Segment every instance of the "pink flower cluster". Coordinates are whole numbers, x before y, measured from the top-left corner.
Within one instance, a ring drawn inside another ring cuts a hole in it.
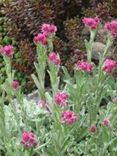
[[[113,69],[117,67],[117,62],[113,60],[109,59],[106,59],[103,66],[103,71],[105,71],[106,73],[110,73],[114,70]]]
[[[104,27],[106,27],[104,28],[111,32],[111,36],[112,34],[113,38],[116,38],[117,36],[117,20],[113,20],[112,22],[107,22]]]
[[[57,27],[55,25],[51,24],[43,24],[41,30],[41,31],[47,35],[48,36],[52,34],[56,33],[57,29]]]
[[[50,52],[52,53],[49,53],[48,60],[49,58],[49,61],[56,65],[60,65],[60,59],[58,55],[54,52]]]
[[[38,35],[34,37],[34,42],[37,43],[41,43],[43,45],[47,45],[48,43],[47,44],[47,39],[45,35],[46,34],[40,33]]]
[[[110,122],[109,118],[105,118],[102,122],[102,125],[108,127],[109,127],[110,123]]]
[[[89,72],[91,72],[93,68],[93,66],[89,63],[82,60],[80,61],[78,61],[77,64],[77,68],[84,71]]]
[[[84,17],[82,21],[83,21],[83,23],[91,29],[96,29],[100,22],[99,18],[97,17],[92,18],[90,17]]]
[[[92,133],[96,133],[97,129],[96,125],[95,124],[91,125],[91,127],[89,129],[90,132]]]
[[[8,45],[4,46],[4,47],[0,49],[0,52],[4,55],[9,56],[7,57],[12,57],[14,53],[13,46],[11,45]]]
[[[59,92],[57,93],[56,93],[54,98],[56,103],[60,106],[63,107],[67,105],[67,100],[69,97],[69,95],[65,92]]]
[[[29,148],[35,147],[37,144],[37,138],[35,134],[31,132],[25,131],[22,133],[22,137],[21,142],[22,143],[24,147]]]
[[[13,90],[14,89],[18,89],[19,87],[19,82],[17,80],[13,80],[12,85]]]
[[[62,111],[61,119],[62,123],[65,123],[70,125],[75,123],[78,118],[76,114],[72,111],[68,110],[67,110],[63,112]]]
[[[41,43],[41,44],[46,46],[48,44],[47,39],[50,35],[55,34],[57,30],[57,27],[55,25],[51,24],[43,24],[41,28],[41,33],[40,33],[36,36],[34,38],[34,43],[37,43],[35,44],[40,43]]]

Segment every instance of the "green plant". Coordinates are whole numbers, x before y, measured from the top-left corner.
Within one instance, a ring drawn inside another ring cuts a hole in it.
[[[39,33],[34,39],[37,49],[37,60],[34,64],[36,69],[36,75],[31,75],[34,81],[38,90],[39,96],[39,100],[38,104],[32,100],[28,101],[24,96],[18,81],[14,80],[15,72],[11,68],[11,61],[14,52],[12,46],[8,45],[0,49],[2,55],[5,63],[5,72],[7,77],[4,83],[0,85],[0,91],[2,94],[0,98],[0,154],[4,153],[7,156],[18,156],[22,155],[27,156],[41,155],[54,156],[74,156],[79,155],[102,156],[106,154],[107,156],[111,155],[116,156],[117,151],[116,146],[117,140],[117,136],[116,132],[117,128],[117,117],[116,113],[117,109],[116,105],[117,101],[116,97],[117,91],[117,83],[112,76],[112,72],[117,66],[117,62],[106,58],[110,47],[114,40],[113,35],[117,38],[117,30],[109,27],[109,30],[107,40],[107,44],[103,53],[100,57],[99,64],[97,67],[92,61],[92,46],[94,38],[99,27],[99,19],[95,18],[84,18],[83,22],[88,26],[91,35],[90,41],[86,40],[85,42],[87,53],[87,61],[79,60],[74,66],[74,72],[72,77],[64,66],[61,66],[61,62],[58,54],[53,52],[53,41],[56,30],[56,26],[49,24],[44,24],[42,27],[43,32]],[[44,84],[46,69],[46,65],[48,65],[48,70],[51,86],[48,91],[44,86]],[[60,78],[58,74],[60,68],[63,70],[64,76],[59,84]],[[8,96],[8,105],[4,105],[5,96]],[[116,24],[117,28],[117,21],[113,21],[110,25]],[[108,22],[105,27],[108,31]],[[93,38],[91,37],[93,32]]]
[[[31,88],[31,91],[34,87],[34,85],[30,75],[35,72],[34,68],[31,64],[35,61],[36,55],[36,50],[34,45],[32,42],[35,35],[40,29],[40,25],[45,22],[48,23],[55,23],[58,27],[58,31],[57,36],[54,41],[54,48],[60,55],[62,59],[62,63],[69,65],[71,70],[73,69],[71,64],[75,63],[70,56],[76,55],[76,51],[81,51],[77,53],[77,58],[81,58],[86,55],[85,50],[85,46],[83,41],[85,37],[90,38],[88,33],[84,34],[81,32],[84,32],[84,28],[81,22],[83,16],[93,16],[97,15],[103,20],[110,20],[112,15],[112,17],[116,18],[116,11],[114,6],[116,6],[116,1],[106,0],[104,3],[100,0],[96,0],[94,1],[90,0],[86,1],[80,0],[65,1],[57,0],[56,2],[53,0],[45,0],[47,1],[39,0],[40,1],[32,0],[24,0],[14,1],[14,0],[10,2],[6,1],[1,5],[5,4],[4,5],[3,10],[6,21],[6,25],[5,23],[4,26],[7,30],[7,36],[15,39],[16,43],[16,47],[18,48],[17,55],[19,55],[18,62],[15,58],[12,63],[16,71],[20,72],[21,78],[24,78],[23,82],[28,80],[28,84],[24,84],[28,87],[25,88]],[[95,14],[94,12],[95,9]],[[116,46],[116,41],[115,44]]]

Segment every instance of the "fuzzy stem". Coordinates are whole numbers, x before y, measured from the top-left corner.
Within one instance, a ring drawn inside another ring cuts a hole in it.
[[[96,33],[96,31],[91,30],[90,33],[90,41],[88,42],[88,46],[86,46],[87,52],[87,58],[88,62],[91,62],[92,58],[92,53],[93,45]]]

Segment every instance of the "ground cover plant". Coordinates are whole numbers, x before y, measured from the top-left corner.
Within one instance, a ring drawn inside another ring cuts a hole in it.
[[[93,16],[97,15],[103,22],[108,21],[114,18],[117,18],[117,11],[116,7],[117,3],[116,0],[104,0],[106,1],[98,0],[57,0],[17,0],[19,1],[13,0],[2,0],[0,3],[0,17],[2,15],[2,20],[5,19],[2,23],[0,21],[0,38],[2,42],[0,40],[0,45],[4,46],[8,42],[9,38],[13,38],[14,43],[13,44],[15,50],[15,54],[12,60],[12,68],[16,70],[15,78],[20,80],[22,84],[22,88],[25,93],[29,93],[33,90],[35,86],[32,79],[30,75],[35,72],[35,68],[32,65],[36,58],[36,52],[35,47],[33,43],[33,37],[38,33],[39,29],[43,23],[54,23],[58,28],[56,36],[54,40],[54,49],[60,54],[61,60],[61,64],[66,64],[66,67],[71,71],[75,62],[79,59],[84,58],[86,53],[85,50],[84,41],[83,43],[84,38],[89,38],[89,33],[84,27],[81,21],[84,16]],[[1,74],[4,75],[4,66],[1,58],[0,63],[1,67],[2,66],[1,70]],[[96,41],[100,42],[104,44],[106,42],[102,42],[103,34]],[[50,84],[46,81],[47,85]],[[114,40],[114,46],[116,43]],[[1,37],[2,33],[2,39]]]
[[[100,23],[100,19],[97,17],[85,17],[82,21],[90,32],[90,40],[85,40],[85,44],[87,53],[87,60],[78,60],[76,64],[74,64],[74,70],[72,76],[69,73],[66,67],[62,66],[60,56],[53,49],[53,43],[54,37],[57,31],[57,27],[52,24],[43,24],[40,33],[34,37],[34,41],[37,51],[37,60],[34,64],[36,70],[36,74],[32,74],[32,77],[38,90],[39,98],[38,102],[31,100],[29,101],[21,91],[21,85],[18,80],[14,80],[15,72],[11,67],[11,63],[14,53],[14,49],[12,45],[6,45],[0,49],[0,52],[3,58],[5,65],[6,79],[4,83],[0,84],[0,154],[3,156],[66,156],[104,156],[105,154],[108,156],[116,156],[117,154],[117,100],[117,84],[116,79],[112,76],[113,72],[117,67],[117,62],[107,57],[114,40],[117,36],[117,20],[105,23],[104,26]],[[106,44],[103,54],[101,52],[98,67],[92,61],[92,49],[96,34],[98,29],[103,28],[109,33],[105,36]],[[45,89],[45,78],[46,68],[49,75],[51,84],[49,89]],[[59,71],[63,71],[63,76],[59,77]],[[6,106],[5,102],[6,96],[8,101]]]

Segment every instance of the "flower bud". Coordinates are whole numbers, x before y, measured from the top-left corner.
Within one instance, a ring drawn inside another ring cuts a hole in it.
[[[91,128],[90,126],[89,130],[91,133],[96,133],[97,129],[96,125],[91,125]]]
[[[19,87],[19,82],[17,80],[13,80],[12,85],[13,90],[14,89],[18,89]]]
[[[11,45],[7,45],[2,48],[0,49],[2,50],[0,50],[2,54],[8,56],[8,57],[12,57],[14,52],[13,50],[13,46]]]
[[[34,37],[34,43],[37,43],[35,44],[40,43],[43,45],[47,45],[48,44],[47,39],[48,38],[44,35],[46,34],[40,33],[38,35]]]
[[[49,61],[56,65],[60,65],[60,59],[58,55],[54,52],[51,52],[48,57]]]
[[[106,118],[102,121],[102,125],[107,126],[105,127],[109,127],[110,123],[109,119],[107,118]]]

